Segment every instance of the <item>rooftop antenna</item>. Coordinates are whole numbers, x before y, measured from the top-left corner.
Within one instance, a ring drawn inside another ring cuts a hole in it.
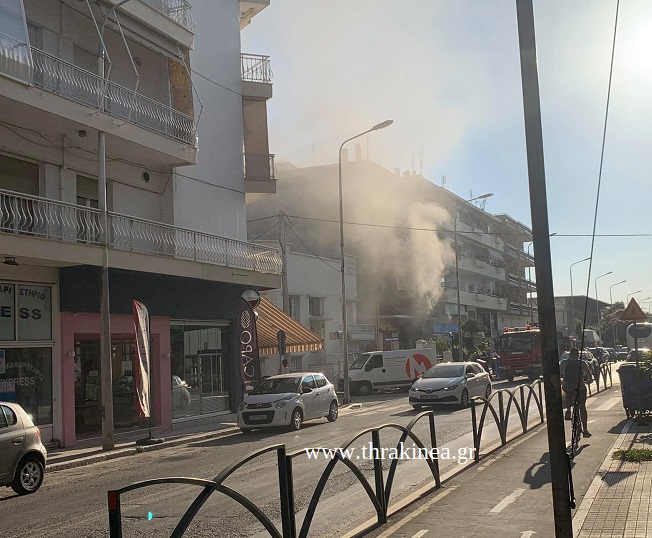
[[[413,171],[415,168],[415,155],[413,152],[412,157],[412,163],[411,170]]]
[[[446,175],[442,175],[441,178],[441,186],[444,187],[446,186]]]
[[[419,170],[420,175],[423,175],[424,162],[425,150],[424,148],[421,148],[419,154],[419,163],[420,167]]]

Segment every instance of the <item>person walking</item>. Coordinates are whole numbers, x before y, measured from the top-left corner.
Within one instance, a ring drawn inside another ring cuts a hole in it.
[[[494,378],[500,377],[501,374],[500,369],[500,357],[496,350],[494,350],[491,355],[492,363],[492,368],[494,376]]]
[[[287,359],[283,359],[281,365],[279,369],[279,374],[287,374],[291,373],[290,366],[289,368]]]
[[[572,348],[567,358],[561,361],[560,366],[560,374],[562,378],[562,388],[565,394],[566,400],[566,407],[565,420],[571,420],[571,408],[577,398],[580,410],[580,414],[583,430],[582,434],[586,438],[592,437],[587,427],[588,417],[586,406],[587,396],[587,384],[592,381],[591,371],[588,365],[580,356],[578,348]]]

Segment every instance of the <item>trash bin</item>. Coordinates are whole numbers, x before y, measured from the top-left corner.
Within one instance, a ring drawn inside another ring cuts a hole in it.
[[[640,390],[640,399],[637,384],[637,368],[635,363],[624,363],[617,370],[619,375],[623,404],[627,417],[633,417],[637,412],[642,413],[652,411],[652,379],[648,374],[641,372],[639,376]]]

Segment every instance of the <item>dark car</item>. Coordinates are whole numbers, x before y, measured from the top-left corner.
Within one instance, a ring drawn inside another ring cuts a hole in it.
[[[47,455],[46,450],[41,441],[40,429],[33,423],[31,418],[20,405],[12,402],[0,402],[0,486],[10,487],[17,493],[21,495],[33,493],[38,490],[43,481]]]

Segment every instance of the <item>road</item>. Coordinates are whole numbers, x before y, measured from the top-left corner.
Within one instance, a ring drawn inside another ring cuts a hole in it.
[[[109,535],[105,491],[119,488],[136,481],[165,476],[188,476],[209,479],[247,454],[272,444],[285,443],[289,451],[312,447],[334,448],[343,444],[359,431],[389,422],[406,425],[417,413],[407,404],[407,393],[384,393],[356,399],[363,407],[342,410],[339,419],[331,424],[324,420],[305,424],[299,432],[275,431],[255,432],[246,436],[238,433],[228,436],[48,474],[40,491],[33,495],[17,498],[10,489],[0,491],[0,518],[4,538],[33,537],[92,537]],[[186,485],[164,485],[129,493],[122,498],[124,536],[167,536],[200,490]],[[312,527],[311,536],[334,536],[349,529],[373,515],[373,508],[354,476],[344,465],[338,464],[328,482]],[[191,525],[187,536],[219,536],[224,538],[261,535],[262,526],[231,499],[216,493],[205,504]],[[237,471],[226,483],[255,502],[274,521],[278,521],[278,481],[274,454],[268,454],[253,461]],[[458,447],[466,446],[471,457],[471,411],[441,406],[434,409],[438,444],[453,446],[452,458],[458,454]],[[298,527],[326,462],[310,460],[302,456],[294,459],[295,501]],[[396,499],[428,482],[428,468],[424,461],[399,462],[392,499]],[[382,430],[382,446],[395,446],[399,436],[398,431]],[[373,462],[356,461],[373,485]],[[428,444],[427,420],[423,420],[415,429],[415,433]],[[368,436],[355,443],[355,460],[372,438]],[[460,464],[452,459],[441,461],[442,470]],[[486,435],[492,437],[494,428],[487,428]]]

